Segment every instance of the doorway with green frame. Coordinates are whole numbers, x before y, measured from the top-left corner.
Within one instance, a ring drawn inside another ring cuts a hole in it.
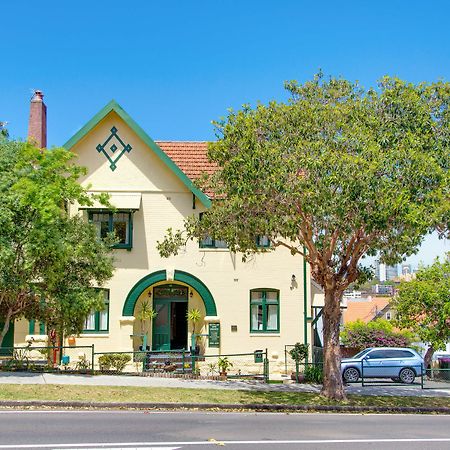
[[[181,350],[187,348],[187,332],[188,332],[186,315],[188,307],[188,287],[176,284],[165,284],[153,288],[153,307],[157,315],[153,320],[152,333],[152,349],[156,351]]]

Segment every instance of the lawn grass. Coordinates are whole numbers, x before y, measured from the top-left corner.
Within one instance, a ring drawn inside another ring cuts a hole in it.
[[[302,405],[331,405],[403,407],[450,407],[450,397],[425,397],[349,395],[347,402],[337,402],[329,400],[314,393],[275,392],[202,389],[104,386],[54,385],[33,385],[1,384],[0,389],[0,400],[41,400],[64,401],[111,402],[185,403],[208,403],[221,404],[228,403],[244,405],[253,403],[264,404]]]

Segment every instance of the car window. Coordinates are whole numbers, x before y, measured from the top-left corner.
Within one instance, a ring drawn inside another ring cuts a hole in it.
[[[385,350],[375,350],[367,354],[369,359],[383,359],[387,357],[387,351]]]
[[[367,349],[366,349],[358,353],[353,356],[351,357],[355,359],[356,359],[361,357],[367,353],[372,349],[369,348]]]

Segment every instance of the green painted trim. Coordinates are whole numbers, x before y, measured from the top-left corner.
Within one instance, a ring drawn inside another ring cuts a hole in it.
[[[94,311],[94,329],[83,329],[82,334],[105,334],[109,333],[109,329],[110,307],[110,293],[109,289],[99,288],[97,290],[106,291],[107,295],[104,301],[106,307],[107,315],[107,324],[106,329],[100,330],[100,314],[104,311]]]
[[[183,282],[190,286],[198,292],[202,299],[204,304],[207,316],[217,316],[217,310],[215,302],[213,297],[211,293],[205,284],[199,279],[193,275],[183,271],[175,270],[174,280]]]
[[[208,196],[198,189],[190,179],[150,137],[125,111],[115,100],[112,100],[103,108],[62,146],[69,150],[88,134],[100,121],[113,111],[143,140],[146,145],[152,149],[155,153],[180,180],[203,204],[208,209],[211,205],[211,201]]]
[[[144,277],[135,284],[132,288],[128,294],[124,304],[122,312],[122,316],[134,316],[134,311],[135,305],[139,297],[144,290],[148,287],[158,282],[166,280],[166,270],[161,270],[152,273]]]
[[[34,335],[35,333],[35,321],[36,320],[33,319],[29,320],[28,334],[30,335]]]
[[[122,249],[131,250],[133,246],[133,216],[132,211],[128,210],[118,210],[112,213],[111,210],[99,209],[88,209],[88,218],[89,222],[93,223],[93,214],[108,214],[109,216],[108,223],[109,233],[114,232],[114,223],[113,219],[115,214],[128,214],[129,219],[128,222],[128,237],[129,235],[128,243],[123,244],[119,243],[112,246],[113,249]]]
[[[268,288],[254,288],[256,289],[251,289],[249,294],[250,298],[250,304],[249,312],[250,316],[249,329],[251,334],[261,334],[280,333],[280,292],[278,289]],[[277,292],[277,304],[276,302],[277,310],[277,328],[274,330],[267,330],[267,321],[266,306],[276,304],[272,302],[266,302],[266,292]],[[256,330],[252,328],[252,317],[251,306],[254,304],[261,304],[263,312],[263,330]],[[260,292],[264,295],[261,301],[256,300],[252,300],[251,295],[252,292]]]
[[[42,335],[46,335],[46,324],[44,322],[40,322],[39,325],[39,334]]]
[[[304,287],[303,285],[304,305],[304,344],[308,345],[308,324],[307,303],[307,264],[305,256],[303,256],[303,281]],[[306,255],[306,248],[304,245],[303,250],[304,255]]]

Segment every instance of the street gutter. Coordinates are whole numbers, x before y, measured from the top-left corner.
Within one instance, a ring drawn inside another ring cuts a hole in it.
[[[25,401],[21,400],[13,401],[4,400],[0,402],[0,408],[52,408],[75,409],[101,409],[166,410],[206,410],[235,411],[280,412],[307,412],[380,413],[421,414],[450,414],[450,407],[405,407],[367,406],[335,405],[295,405],[273,404],[228,404],[206,403],[158,403],[136,402],[97,402],[75,401],[47,401],[31,400]]]

